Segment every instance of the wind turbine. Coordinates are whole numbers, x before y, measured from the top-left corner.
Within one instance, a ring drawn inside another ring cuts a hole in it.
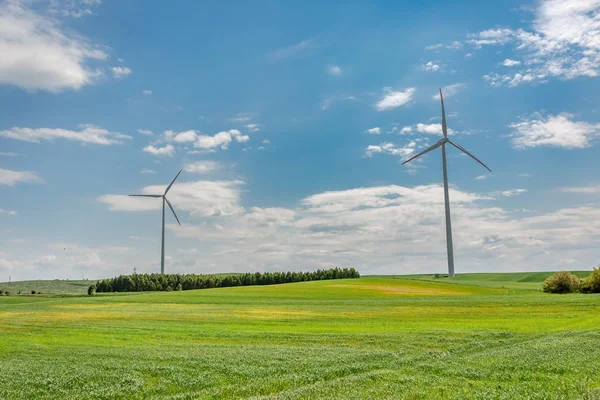
[[[440,87],[440,94],[442,110],[442,129],[444,138],[439,140],[437,143],[402,163],[403,165],[427,153],[440,147],[442,148],[442,156],[444,185],[445,207],[446,234],[448,265],[448,273],[449,277],[454,277],[454,260],[450,210],[449,198],[448,179],[446,157],[446,143],[448,143],[472,158],[484,167],[491,172],[491,169],[461,146],[448,139],[446,119],[442,91]]]
[[[166,196],[172,186],[182,171],[181,169],[165,190],[164,194],[160,195],[134,194],[128,196],[141,197],[162,198],[162,233],[161,256],[161,274],[164,274],[164,261],[165,239],[165,201],[171,210],[179,225],[182,226],[171,204]]]

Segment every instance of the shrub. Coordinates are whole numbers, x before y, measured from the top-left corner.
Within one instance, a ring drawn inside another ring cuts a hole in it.
[[[583,293],[600,293],[600,265],[598,268],[594,268],[591,275],[586,278],[581,280],[580,288]]]
[[[551,276],[544,281],[542,285],[543,291],[549,293],[571,293],[579,291],[579,278],[567,271],[560,271]]]
[[[87,292],[88,296],[93,296],[96,289],[95,285],[90,285],[88,288]]]
[[[9,291],[5,291],[5,295],[8,296],[10,295],[10,292]]]
[[[175,291],[182,291],[182,286],[180,282],[179,285],[178,283],[175,289]]]
[[[35,295],[36,293],[35,289],[34,291],[33,289],[31,292],[32,295]]]
[[[0,289],[0,296],[2,296],[4,292],[4,291]]]

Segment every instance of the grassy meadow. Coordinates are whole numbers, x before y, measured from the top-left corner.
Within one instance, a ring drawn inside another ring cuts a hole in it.
[[[468,274],[451,279],[435,279],[430,276],[380,277],[174,292],[163,292],[64,297],[48,295],[0,297],[0,399],[221,399],[236,398],[259,399],[480,399],[600,399],[600,295],[552,295],[539,292],[541,277],[524,278],[511,274]]]

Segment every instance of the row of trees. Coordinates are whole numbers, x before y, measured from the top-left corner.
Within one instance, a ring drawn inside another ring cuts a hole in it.
[[[600,267],[593,270],[591,275],[586,278],[582,279],[567,271],[561,271],[556,273],[545,280],[542,285],[543,292],[554,293],[573,293],[577,292],[586,293],[600,293]]]
[[[345,268],[341,269],[336,267],[331,269],[308,272],[282,272],[250,273],[226,275],[178,274],[142,274],[124,275],[99,281],[88,289],[90,296],[94,292],[121,292],[189,290],[211,288],[239,286],[280,284],[285,283],[321,280],[353,278],[360,278],[359,272],[353,268]]]

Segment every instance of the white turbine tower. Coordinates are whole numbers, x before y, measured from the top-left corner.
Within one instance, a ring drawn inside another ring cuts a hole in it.
[[[442,110],[442,129],[444,138],[439,140],[437,143],[409,159],[402,163],[403,165],[441,146],[442,150],[442,157],[444,184],[445,206],[446,234],[448,265],[448,273],[449,277],[454,277],[454,260],[450,210],[449,198],[448,179],[446,157],[446,150],[445,146],[447,142],[472,158],[484,167],[491,172],[491,169],[461,146],[451,141],[447,136],[447,126],[442,91],[440,88],[440,94]]]
[[[165,235],[165,201],[173,213],[179,225],[182,226],[171,204],[166,196],[172,186],[182,171],[181,169],[172,181],[165,190],[164,194],[160,195],[136,194],[129,195],[129,196],[140,197],[162,198],[162,233],[161,256],[161,274],[164,274]]]

